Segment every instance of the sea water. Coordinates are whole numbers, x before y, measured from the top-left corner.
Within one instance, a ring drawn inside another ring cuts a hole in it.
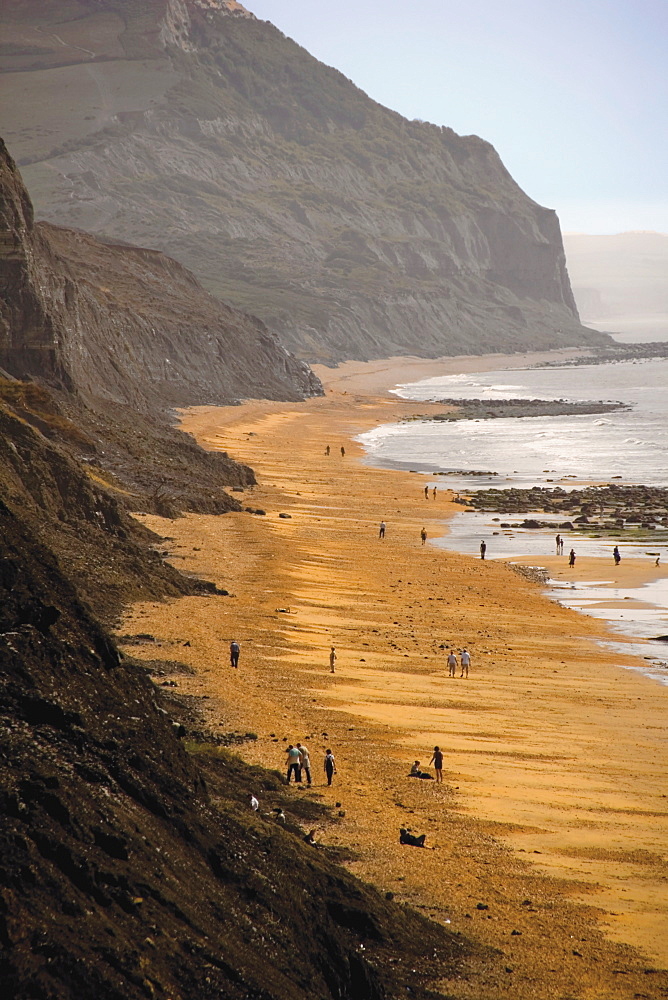
[[[501,399],[591,401],[619,401],[631,408],[598,414],[443,421],[413,421],[383,425],[359,436],[372,463],[427,472],[462,470],[495,473],[488,478],[449,477],[447,485],[457,489],[544,485],[548,476],[555,481],[567,477],[596,482],[617,478],[626,483],[668,486],[668,360],[660,359],[574,367],[519,369],[439,377],[397,386],[393,391],[404,399],[433,402],[442,399],[479,399],[492,402]]]
[[[439,377],[396,386],[393,391],[403,399],[434,402],[440,399],[614,401],[629,407],[600,414],[442,421],[418,420],[382,425],[359,436],[370,462],[380,466],[410,470],[428,475],[416,482],[416,497],[426,483],[463,492],[484,488],[572,487],[590,483],[620,483],[668,487],[668,359],[646,359],[596,365],[501,370]],[[603,618],[629,637],[638,640],[668,633],[668,578],[641,587],[617,592],[606,582],[572,585],[550,580],[550,596],[566,605]],[[554,553],[554,535],[559,530],[557,517],[551,532],[500,528],[500,522],[521,521],[525,516],[465,512],[448,521],[448,534],[434,544],[477,555],[481,537],[486,538],[488,558],[536,557]],[[668,645],[653,642],[626,649],[648,658],[647,674],[668,684]],[[609,557],[615,540],[582,536],[568,530],[567,545],[574,544],[579,555]],[[624,557],[668,560],[668,549],[658,535],[657,542],[619,543]],[[627,602],[623,610],[609,607],[614,600]]]

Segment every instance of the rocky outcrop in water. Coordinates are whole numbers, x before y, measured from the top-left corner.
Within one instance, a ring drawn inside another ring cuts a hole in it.
[[[639,532],[644,536],[664,540],[663,532],[668,531],[668,489],[638,485],[609,484],[567,490],[561,487],[521,489],[489,489],[472,492],[467,498],[456,501],[476,510],[508,514],[543,512],[553,515],[553,520],[545,521],[531,518],[511,526],[529,528],[556,527],[595,532],[602,531],[617,533]],[[569,519],[558,522],[554,520],[554,515]]]
[[[373,102],[338,72],[324,66],[266,22],[257,21],[238,4],[221,0],[65,0],[46,6],[39,0],[13,0],[3,11],[4,54],[0,60],[6,101],[0,122],[22,165],[40,218],[165,251],[191,269],[217,296],[261,317],[299,357],[327,362],[410,353],[426,356],[557,347],[602,339],[581,327],[569,283],[556,213],[537,205],[519,189],[488,142],[430,124],[409,121]],[[168,381],[168,372],[158,366],[151,376]],[[146,254],[136,266],[151,266]]]

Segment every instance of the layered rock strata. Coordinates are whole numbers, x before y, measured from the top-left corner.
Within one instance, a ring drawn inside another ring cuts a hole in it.
[[[219,0],[64,0],[46,7],[36,0],[10,0],[3,15],[6,43],[0,64],[7,101],[0,121],[16,150],[41,218],[164,251],[188,266],[218,296],[261,317],[300,357],[326,362],[409,353],[425,356],[573,345],[599,338],[580,324],[569,283],[557,216],[528,198],[508,174],[492,146],[475,136],[460,137],[450,129],[406,119],[372,101],[338,72],[323,65],[268,23],[257,20],[238,4]]]

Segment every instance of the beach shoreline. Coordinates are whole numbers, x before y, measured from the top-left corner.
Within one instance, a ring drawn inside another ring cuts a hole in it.
[[[287,741],[308,741],[316,771],[315,793],[343,814],[339,824],[321,831],[322,839],[354,850],[353,872],[496,952],[464,982],[441,984],[452,996],[477,998],[577,996],[619,998],[668,982],[664,973],[644,973],[648,965],[668,967],[668,902],[665,897],[665,823],[668,801],[658,787],[668,774],[664,733],[668,690],[617,665],[632,660],[598,645],[608,634],[603,623],[556,605],[508,566],[419,544],[423,524],[430,540],[442,531],[453,509],[443,482],[436,500],[424,500],[422,477],[366,465],[355,437],[365,430],[430,406],[392,396],[391,385],[448,372],[498,369],[502,356],[465,359],[393,359],[318,370],[326,395],[301,404],[250,401],[234,408],[199,407],[182,414],[182,425],[206,447],[223,450],[255,469],[259,484],[238,499],[265,515],[188,516],[173,522],[147,516],[144,522],[169,538],[174,564],[229,588],[231,595],[134,605],[122,626],[125,633],[150,631],[165,651],[195,671],[178,679],[181,692],[199,701],[210,725],[255,732],[258,738],[239,749],[247,760],[280,768]],[[444,786],[405,777],[414,758],[426,765],[436,743],[445,748]],[[469,680],[445,677],[443,646],[470,647],[474,659]],[[409,825],[438,850],[414,854],[397,843],[401,825]],[[331,742],[339,771],[332,790],[322,785],[321,756]],[[234,637],[242,643],[240,669],[232,677],[226,648]],[[338,647],[337,674],[328,673],[329,645]],[[387,521],[387,538],[378,540],[379,521]],[[527,364],[527,358],[511,355],[507,365]]]

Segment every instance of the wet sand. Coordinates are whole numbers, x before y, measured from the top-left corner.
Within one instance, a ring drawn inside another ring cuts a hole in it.
[[[121,630],[154,633],[162,648],[144,654],[180,660],[197,672],[179,677],[179,691],[198,697],[212,727],[258,734],[238,751],[248,760],[282,769],[287,741],[308,743],[317,785],[294,795],[318,795],[345,815],[318,836],[356,851],[351,870],[495,951],[473,961],[467,978],[440,985],[449,995],[465,998],[607,998],[667,995],[668,974],[649,970],[668,967],[668,749],[666,741],[667,688],[618,666],[626,658],[608,653],[594,641],[607,634],[603,623],[556,605],[503,562],[475,559],[419,543],[423,525],[432,539],[453,510],[445,487],[425,501],[421,476],[368,467],[352,437],[366,429],[430,407],[387,395],[388,385],[452,371],[501,367],[501,357],[435,363],[409,359],[317,369],[327,387],[326,397],[301,404],[254,402],[230,408],[201,407],[184,414],[183,425],[207,447],[219,448],[254,467],[259,485],[237,498],[267,513],[145,521],[171,539],[175,565],[224,585],[233,595],[134,606]],[[445,751],[444,785],[405,777],[414,758],[426,766],[435,743]],[[468,645],[473,658],[470,679],[447,679],[446,648]],[[398,845],[401,825],[427,835],[428,852]],[[323,784],[322,759],[326,745],[334,749],[338,770],[331,790]],[[241,642],[240,669],[230,669],[228,647],[233,637]],[[336,674],[329,673],[328,654],[332,642],[338,653]],[[378,540],[379,520],[387,521],[387,538]]]

